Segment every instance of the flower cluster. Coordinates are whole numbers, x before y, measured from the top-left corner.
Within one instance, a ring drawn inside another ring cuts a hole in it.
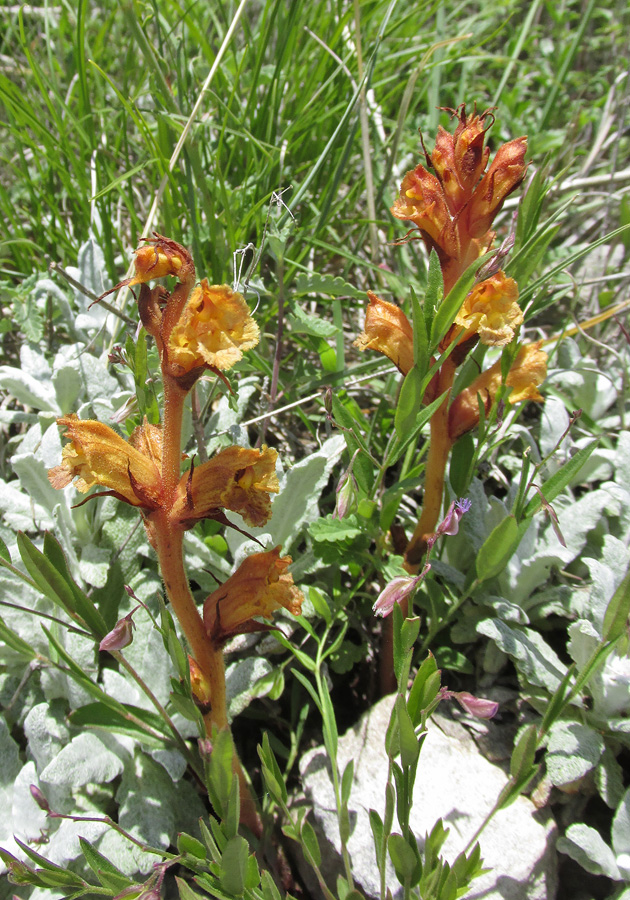
[[[426,168],[422,163],[404,176],[399,195],[390,212],[397,218],[413,222],[426,246],[437,251],[444,275],[445,293],[449,292],[459,276],[474,260],[491,246],[494,236],[490,228],[505,199],[523,180],[526,168],[524,161],[527,144],[527,137],[520,137],[501,146],[487,171],[490,150],[485,144],[485,136],[494,119],[491,110],[467,115],[464,103],[456,110],[449,110],[459,123],[452,135],[440,126],[433,154],[425,153]]]

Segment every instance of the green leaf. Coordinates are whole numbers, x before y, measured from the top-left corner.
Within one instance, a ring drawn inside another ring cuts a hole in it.
[[[533,765],[538,742],[538,734],[536,724],[531,724],[521,734],[513,750],[510,762],[510,774],[514,779],[518,779],[531,770]]]
[[[134,884],[134,880],[125,875],[108,859],[104,856],[88,841],[84,837],[79,837],[79,841],[83,855],[85,860],[104,886],[115,890],[117,893]]]
[[[180,854],[186,853],[198,859],[203,860],[207,859],[207,850],[203,843],[196,838],[186,833],[180,833],[177,838],[177,849]]]
[[[604,617],[602,629],[602,636],[604,641],[615,641],[625,633],[630,612],[630,569],[609,602]]]
[[[86,704],[71,712],[68,718],[73,726],[80,728],[92,728],[103,729],[114,733],[127,735],[141,742],[147,746],[157,749],[163,749],[170,741],[170,735],[166,735],[161,739],[157,736],[165,730],[165,723],[159,715],[148,710],[128,704],[123,707],[117,707],[107,706],[101,702]],[[158,732],[158,735],[149,733],[143,728],[141,723],[145,724],[150,730]]]
[[[36,651],[25,641],[11,629],[7,625],[0,616],[0,639],[4,644],[15,652],[29,660],[37,657]]]
[[[429,362],[428,347],[428,332],[423,309],[412,286],[410,289],[412,306],[413,340],[414,364],[422,372],[426,371]]]
[[[407,842],[402,835],[395,833],[389,836],[387,844],[389,852],[397,877],[401,884],[408,883],[411,887],[420,880],[422,869],[418,854]]]
[[[424,298],[423,309],[425,320],[425,325],[427,334],[432,334],[432,325],[435,313],[441,304],[444,296],[444,284],[442,272],[438,254],[433,247],[429,257],[429,264],[427,278],[427,286]]]
[[[414,426],[416,418],[422,407],[424,392],[423,387],[424,373],[415,365],[404,378],[401,388],[395,414],[395,429],[400,440],[404,440],[408,433]]]
[[[317,837],[313,828],[308,821],[304,821],[302,825],[300,837],[306,852],[317,867],[321,865],[322,858]]]
[[[333,323],[324,319],[319,316],[306,313],[297,303],[293,307],[292,312],[288,317],[292,333],[297,334],[305,334],[320,338],[329,339],[333,337],[339,333],[339,328]]]
[[[342,803],[347,805],[350,797],[354,775],[354,760],[350,759],[344,770],[341,781],[341,799]]]
[[[476,570],[478,581],[484,581],[494,577],[502,572],[520,542],[520,534],[518,525],[514,516],[509,515],[493,529],[484,542],[478,552],[476,562]]]
[[[352,514],[342,519],[334,519],[331,514],[325,518],[321,518],[313,522],[309,527],[309,532],[312,538],[316,541],[334,542],[352,539],[361,534],[362,530],[358,523],[356,515]]]
[[[98,638],[102,638],[109,630],[101,614],[89,597],[81,590],[72,577],[68,568],[66,559],[61,546],[55,537],[47,531],[44,536],[44,554],[70,588],[74,599],[74,608],[88,626]]]
[[[449,480],[454,493],[458,497],[464,496],[468,489],[474,472],[475,462],[475,443],[471,434],[466,434],[457,440],[452,451],[449,470]]]
[[[0,557],[9,563],[11,563],[11,558],[10,553],[4,541],[0,537]]]
[[[578,451],[556,472],[542,485],[541,489],[543,496],[547,502],[551,502],[572,482],[595,449],[599,442],[599,438],[597,438]],[[523,518],[530,518],[539,510],[542,504],[541,496],[537,493],[529,502],[523,513]]]
[[[286,804],[288,795],[284,779],[274,754],[271,748],[267,732],[263,732],[263,744],[258,746],[258,753],[263,765],[263,773],[267,782],[270,778],[275,789],[269,791],[283,804]]]
[[[410,769],[414,767],[418,759],[420,751],[419,743],[403,697],[399,695],[396,704],[396,708],[398,720],[401,761],[404,769]]]
[[[240,896],[244,891],[247,873],[248,845],[246,840],[239,835],[235,835],[227,842],[222,855],[220,881],[226,892]]]

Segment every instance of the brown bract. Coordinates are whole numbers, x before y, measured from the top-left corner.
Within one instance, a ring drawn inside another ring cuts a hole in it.
[[[198,520],[216,515],[218,510],[226,509],[240,514],[248,525],[258,528],[267,522],[271,514],[270,494],[279,492],[279,485],[275,471],[277,452],[264,446],[260,450],[232,446],[221,451],[214,457],[182,477],[170,518],[189,528]]]
[[[173,240],[154,232],[154,236],[150,238],[143,238],[145,245],[135,250],[135,274],[128,283],[131,286],[143,283],[166,276],[175,276],[181,283],[195,277],[195,270],[191,255],[183,246]]]
[[[290,557],[280,555],[280,546],[272,550],[253,554],[246,558],[232,576],[206,599],[203,610],[204,624],[208,635],[215,646],[220,646],[233,635],[264,629],[264,625],[252,621],[253,617],[271,618],[275,610],[283,607],[296,616],[300,614],[303,595],[293,583],[293,578],[286,570],[292,561]]]
[[[517,302],[518,296],[518,286],[514,280],[507,277],[503,271],[499,271],[489,278],[475,285],[466,297],[455,319],[455,323],[465,328],[467,332],[464,339],[470,334],[477,333],[482,343],[491,346],[506,346],[514,337],[516,330],[523,322],[523,314]]]
[[[259,330],[242,295],[231,290],[228,285],[210,285],[205,278],[191,293],[178,320],[170,332],[166,348],[170,370],[176,375],[183,375],[205,365],[224,372],[242,358],[243,352],[255,346],[259,340]]]
[[[411,324],[402,310],[395,305],[383,300],[372,292],[368,291],[369,304],[367,308],[363,332],[353,344],[362,351],[368,349],[375,350],[385,355],[396,365],[403,375],[407,374],[414,365],[413,332]]]
[[[131,505],[148,509],[156,509],[160,504],[162,487],[159,467],[161,455],[161,436],[157,427],[145,425],[135,430],[128,442],[107,425],[94,420],[79,420],[75,414],[58,419],[58,424],[66,429],[66,436],[70,441],[62,449],[62,463],[48,471],[48,478],[53,487],[57,489],[63,488],[76,478],[75,488],[85,494],[92,486],[99,485]]]
[[[477,426],[480,418],[479,396],[486,412],[489,411],[502,383],[500,359],[494,365],[480,375],[452,401],[448,414],[448,423],[449,437],[453,441]],[[541,350],[541,342],[525,345],[520,348],[506,378],[506,386],[511,389],[504,398],[511,404],[529,400],[542,401],[543,398],[538,389],[546,377],[546,368],[547,354]]]

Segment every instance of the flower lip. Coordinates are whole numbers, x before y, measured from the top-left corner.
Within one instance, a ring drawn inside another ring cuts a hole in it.
[[[166,342],[166,350],[170,370],[175,377],[183,376],[193,371],[211,367],[216,371],[226,371],[242,358],[243,352],[257,345],[259,341],[259,329],[243,296],[226,285],[211,285],[204,278],[191,293],[186,302],[178,321],[173,325]]]

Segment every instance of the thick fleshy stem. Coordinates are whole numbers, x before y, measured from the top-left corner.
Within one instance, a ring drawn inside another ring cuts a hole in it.
[[[405,569],[411,574],[417,574],[425,558],[427,547],[427,538],[435,531],[440,515],[443,497],[446,465],[452,445],[448,430],[448,408],[450,400],[450,393],[457,368],[449,357],[442,366],[439,376],[437,395],[448,392],[443,402],[432,416],[430,426],[430,443],[425,472],[425,487],[422,512],[405,553]]]
[[[204,718],[206,732],[211,738],[213,728],[224,729],[229,728],[226,695],[225,667],[222,649],[214,646],[207,635],[203,620],[190,589],[184,563],[183,546],[184,530],[180,524],[171,520],[170,511],[174,503],[180,478],[182,423],[185,399],[188,392],[166,371],[168,361],[163,353],[162,366],[164,397],[162,462],[162,483],[164,491],[164,507],[151,514],[149,518],[166,592],[197,664],[209,684],[212,708]],[[235,752],[232,768],[239,779],[241,802],[241,820],[256,836],[260,836],[263,827],[239,759]]]

